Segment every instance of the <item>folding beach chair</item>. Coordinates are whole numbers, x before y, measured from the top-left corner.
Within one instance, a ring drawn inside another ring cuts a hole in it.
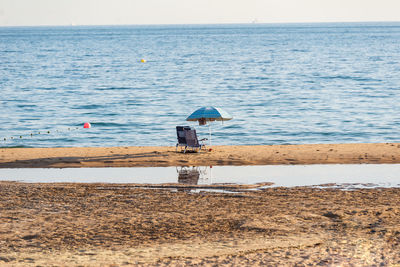
[[[190,148],[194,151],[196,152],[205,146],[203,143],[199,145],[199,141],[197,137],[196,131],[195,129],[188,126],[176,126],[178,143],[176,145],[176,152],[179,146],[180,147],[182,152],[182,146],[183,148],[184,146],[184,151],[183,152],[186,153],[187,149]],[[205,138],[200,140],[200,142],[202,142],[209,139]]]
[[[192,128],[188,126],[176,126],[177,135],[178,143],[176,145],[176,150],[177,152],[178,146],[181,147],[181,151],[183,146],[186,150],[187,145],[185,133],[185,130],[189,130]]]
[[[205,148],[205,144],[202,142],[209,139],[205,138],[204,138],[200,140],[202,143],[201,145],[198,140],[195,128],[190,130],[185,130],[186,141],[187,145],[185,148],[184,153],[186,153],[187,148],[193,149],[192,150],[193,152],[197,152],[203,148]]]

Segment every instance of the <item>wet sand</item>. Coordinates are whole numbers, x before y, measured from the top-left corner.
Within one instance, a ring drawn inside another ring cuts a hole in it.
[[[352,163],[400,163],[400,144],[394,143],[373,143],[369,144],[324,144],[302,145],[222,146],[213,146],[211,152],[203,150],[199,153],[177,153],[174,147],[101,147],[85,148],[81,147],[73,148],[0,148],[0,168],[11,168],[38,167],[42,168],[85,167],[131,167],[184,166],[251,165],[290,164],[332,164],[337,163],[341,164]]]
[[[346,191],[329,189],[297,188],[269,188],[257,191],[225,194],[208,192],[194,193],[152,189],[134,188],[127,184],[29,184],[9,182],[0,182],[0,266],[105,266],[164,265],[245,266],[269,265],[274,266],[312,265],[333,266],[392,266],[400,264],[400,188]]]

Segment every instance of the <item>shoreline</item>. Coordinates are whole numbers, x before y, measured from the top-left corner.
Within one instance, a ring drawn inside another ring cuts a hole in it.
[[[0,168],[68,168],[91,167],[153,167],[186,166],[265,165],[312,164],[380,164],[384,163],[389,164],[400,163],[400,143],[354,143],[352,144],[316,144],[294,145],[258,145],[212,146],[212,152],[203,150],[198,153],[177,153],[174,146],[136,146],[114,147],[76,147],[54,148],[0,148]]]

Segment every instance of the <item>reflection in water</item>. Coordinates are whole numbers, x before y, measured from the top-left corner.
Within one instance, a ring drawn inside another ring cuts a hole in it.
[[[192,185],[197,185],[200,177],[200,173],[197,167],[188,168],[186,167],[182,167],[178,172],[178,183],[180,183]]]
[[[251,185],[268,182],[272,182],[277,186],[289,187],[298,186],[312,186],[324,184],[372,184],[382,187],[400,187],[400,164],[329,164],[325,165],[277,165],[255,166],[228,166],[174,167],[161,167],[89,168],[16,168],[0,168],[0,181],[17,181],[29,183],[91,183],[164,184],[179,183],[180,187],[196,187],[200,187],[204,185],[210,188],[219,184],[234,184]],[[195,175],[197,169],[199,174]]]
[[[178,183],[189,185],[198,185],[200,180],[201,185],[202,184],[209,184],[210,182],[206,177],[209,172],[211,176],[211,165],[210,168],[210,172],[207,171],[208,167],[202,167],[194,166],[192,167],[183,167],[177,168],[178,176]],[[189,191],[192,189],[188,188],[184,188],[177,191]]]

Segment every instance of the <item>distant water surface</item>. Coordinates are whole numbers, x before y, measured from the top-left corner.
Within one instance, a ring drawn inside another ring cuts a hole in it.
[[[235,117],[231,121],[213,124],[213,144],[288,144],[371,142],[391,142],[400,140],[400,23],[342,23],[338,24],[279,24],[146,26],[46,27],[0,27],[0,147],[130,146],[143,145],[174,145],[176,141],[175,125],[196,125],[191,122],[185,122],[185,118],[198,107],[211,105],[223,108]],[[200,136],[207,135],[208,127],[196,126]],[[84,122],[91,122],[93,127],[87,131],[82,128]],[[143,57],[147,63],[139,62]]]

